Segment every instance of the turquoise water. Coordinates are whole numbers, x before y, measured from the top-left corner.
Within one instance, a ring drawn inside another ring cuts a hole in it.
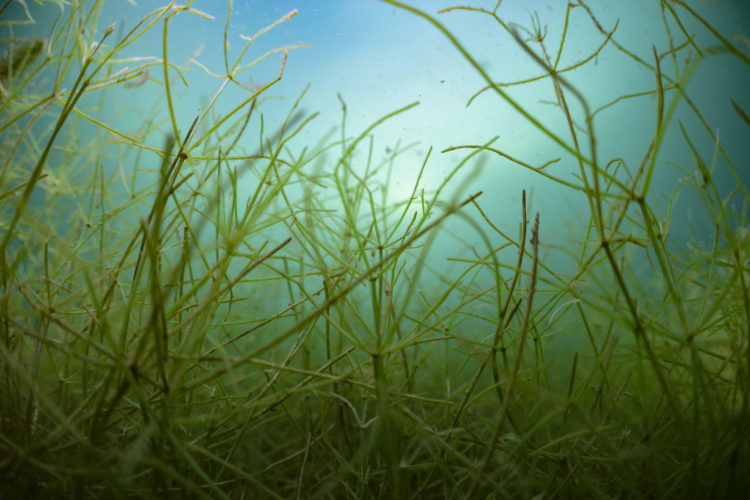
[[[403,203],[412,192],[420,167],[432,150],[416,194],[434,192],[469,150],[441,152],[454,146],[487,144],[534,167],[552,163],[544,171],[568,183],[581,184],[577,160],[491,91],[483,91],[488,84],[438,29],[413,14],[378,1],[234,2],[230,18],[225,2],[199,1],[190,5],[201,14],[182,13],[169,20],[167,58],[181,69],[169,75],[176,127],[183,134],[195,116],[206,126],[247,99],[248,93],[278,76],[283,54],[278,51],[237,77],[237,84],[223,85],[225,33],[230,60],[238,56],[247,38],[291,12],[296,15],[256,40],[242,60],[246,63],[278,47],[290,47],[282,79],[264,94],[262,104],[238,144],[247,155],[256,152],[261,112],[266,134],[277,129],[303,91],[301,116],[319,115],[287,147],[295,154],[323,140],[334,141],[343,136],[355,137],[383,115],[413,103],[419,104],[376,128],[370,154],[376,163],[398,148],[407,148],[392,167],[386,203]],[[632,58],[608,43],[594,59],[564,75],[596,113],[593,123],[599,164],[621,159],[629,173],[619,172],[621,180],[636,172],[654,135],[657,103],[654,93],[619,101],[621,97],[654,90],[653,51],[664,52],[670,47],[658,2],[599,2],[591,6],[604,31],[616,28],[613,39],[633,54]],[[492,221],[513,237],[519,232],[521,191],[526,189],[529,214],[540,213],[542,259],[562,272],[575,263],[561,248],[572,247],[584,237],[589,208],[584,195],[489,152],[474,158],[448,185],[441,198],[448,203],[483,190],[479,202]],[[661,145],[647,199],[673,241],[681,245],[697,240],[707,246],[713,238],[714,223],[695,189],[678,188],[699,171],[679,127],[681,123],[705,162],[711,160],[717,147],[689,107],[681,99]],[[745,158],[748,131],[731,106],[732,100],[743,109],[750,109],[750,70],[730,54],[707,57],[696,69],[686,91],[730,158]],[[155,64],[145,76],[82,98],[92,117],[152,148],[161,148],[170,127],[161,65]],[[542,75],[543,71],[490,16],[464,11],[437,14],[442,2],[419,3],[451,32],[494,82],[510,83]],[[555,59],[565,18],[564,2],[507,2],[497,10],[504,22],[527,34],[537,26],[545,35],[545,47]],[[511,97],[566,144],[572,144],[549,77],[523,85],[505,87]],[[581,6],[571,10],[568,37],[557,68],[575,65],[602,45],[603,37]],[[476,231],[459,218],[447,221],[427,261],[444,269],[460,269],[445,258],[470,255],[466,246],[484,247]],[[9,23],[27,18],[20,3],[12,3],[2,16],[8,36],[47,38],[61,10],[53,3],[27,5],[35,24]],[[137,2],[106,2],[101,10],[96,33],[86,34],[93,41],[112,23],[116,42],[138,21],[164,5],[155,1]],[[715,6],[701,5],[701,14],[741,48],[749,29],[750,10],[742,1]],[[162,22],[118,54],[112,72],[164,57]],[[737,181],[718,154],[714,179],[720,194],[731,212],[743,210]],[[687,16],[683,27],[701,48],[717,47],[716,39],[696,20]],[[136,161],[137,149],[112,146],[107,170],[127,169]],[[568,102],[580,133],[584,128],[582,105],[571,95]],[[42,72],[31,85],[39,89],[49,86],[54,74]],[[97,132],[97,126],[83,120],[73,125],[84,136]],[[315,165],[325,173],[336,167],[333,155]],[[661,60],[664,75],[675,73],[670,56]],[[249,192],[256,181],[247,177],[240,179],[240,191]],[[741,182],[750,183],[749,170],[736,163]],[[144,173],[131,186],[147,186],[153,179]],[[56,182],[54,150],[48,171],[50,182]],[[303,185],[289,188],[290,196],[304,196]],[[345,130],[341,131],[342,101],[347,107]],[[32,203],[43,204],[44,194],[35,191]],[[671,26],[674,38],[683,39],[676,26]],[[666,92],[666,109],[676,92]],[[88,175],[83,161],[76,175]]]
[[[437,188],[462,153],[440,154],[445,148],[465,144],[482,144],[497,136],[493,146],[536,166],[562,156],[550,171],[569,180],[578,169],[574,162],[489,91],[467,104],[472,95],[487,85],[440,32],[420,18],[381,2],[360,0],[315,2],[267,1],[234,2],[227,38],[234,56],[243,45],[242,35],[249,36],[296,8],[297,16],[261,37],[247,55],[248,60],[279,46],[306,45],[290,52],[282,81],[272,88],[263,109],[266,124],[276,125],[305,87],[310,86],[301,106],[308,113],[321,113],[296,143],[300,148],[340,125],[339,93],[348,104],[347,133],[355,134],[386,113],[418,100],[420,105],[377,129],[376,156],[398,144],[416,144],[408,155],[401,158],[390,187],[392,201],[409,195],[417,172],[429,146],[434,150],[421,184],[427,191]],[[213,17],[212,21],[191,14],[176,16],[170,23],[168,58],[184,67],[188,85],[172,82],[177,120],[183,128],[204,109],[221,82],[190,62],[192,55],[209,70],[221,74],[227,9],[223,2],[197,1],[191,6]],[[585,201],[557,185],[497,157],[488,156],[480,174],[472,172],[463,193],[484,190],[482,201],[489,212],[517,214],[522,188],[529,191],[532,210],[543,214],[542,224],[554,239],[572,230]],[[691,98],[706,115],[728,152],[741,151],[747,135],[730,106],[728,96],[747,109],[750,105],[750,74],[729,56],[716,56],[700,66],[688,89]],[[497,82],[510,82],[540,74],[540,69],[490,17],[464,11],[437,16]],[[595,117],[600,159],[621,158],[635,171],[654,132],[655,98],[648,95],[613,106]],[[654,75],[609,45],[592,61],[569,76],[593,110],[619,96],[653,89]],[[611,29],[619,19],[615,39],[643,60],[653,62],[652,45],[662,52],[668,47],[657,2],[599,2],[593,7],[604,29]],[[142,86],[118,89],[108,94],[108,119],[125,131],[137,131],[145,114],[164,102],[163,86],[147,82]],[[529,28],[536,13],[546,30],[549,50],[556,50],[564,19],[564,2],[504,2],[499,11],[505,21]],[[550,80],[511,89],[511,95],[562,137],[566,137],[564,120],[556,107],[546,104],[555,98]],[[580,8],[572,10],[570,35],[559,67],[580,61],[602,42],[602,36]],[[115,36],[163,4],[154,1],[105,3],[98,29],[116,22]],[[720,9],[703,5],[701,11],[729,38],[748,33],[748,7],[741,2],[723,3]],[[60,9],[53,4],[28,6],[37,24],[12,26],[16,36],[46,36]],[[660,154],[660,164],[669,162],[693,168],[677,127],[672,127]],[[123,52],[131,57],[162,56],[161,29],[154,30]],[[262,84],[277,75],[281,56],[276,54],[239,78],[242,83]],[[700,230],[703,221],[687,217],[693,199],[681,195],[673,230],[683,238],[689,229]],[[658,166],[652,198],[668,195],[683,173]],[[215,110],[226,111],[244,97],[241,89],[231,86],[222,95]],[[698,22],[690,19],[684,29],[695,34],[697,45],[712,40]],[[689,132],[701,128],[683,103],[674,118],[684,121]],[[2,16],[7,20],[24,18],[20,5],[14,2]],[[731,192],[735,179],[716,179],[723,192]],[[418,4],[432,13],[447,5],[431,1]],[[713,145],[704,141],[700,146],[709,150]],[[156,66],[153,77],[163,78]],[[159,137],[148,138],[159,145]]]

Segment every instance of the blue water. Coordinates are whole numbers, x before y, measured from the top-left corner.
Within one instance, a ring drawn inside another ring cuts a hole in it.
[[[428,193],[436,188],[466,152],[440,153],[450,146],[483,144],[496,137],[493,147],[535,166],[561,157],[547,172],[574,183],[579,167],[574,159],[528,123],[492,92],[484,92],[467,107],[470,97],[487,85],[444,35],[423,19],[377,0],[235,1],[228,26],[226,2],[199,0],[190,5],[214,20],[184,12],[169,21],[168,59],[182,67],[187,87],[172,73],[170,79],[179,130],[183,131],[206,107],[221,82],[190,61],[191,56],[212,72],[223,73],[224,28],[233,58],[245,44],[240,35],[250,36],[297,8],[298,15],[260,37],[244,58],[245,63],[280,46],[310,45],[290,51],[282,80],[267,93],[262,109],[267,130],[273,130],[285,118],[296,98],[310,85],[301,107],[308,113],[321,114],[291,146],[301,148],[330,133],[340,138],[341,109],[338,93],[347,103],[346,135],[355,136],[383,115],[418,100],[418,106],[377,128],[374,153],[381,156],[396,145],[415,144],[398,162],[389,190],[391,202],[409,196],[419,168],[430,146],[433,150],[421,185]],[[452,186],[463,186],[458,199],[482,189],[480,203],[493,220],[511,234],[516,233],[520,216],[520,190],[527,189],[531,213],[541,212],[543,242],[575,239],[588,210],[585,197],[495,155],[485,154],[481,172],[468,167]],[[745,110],[750,110],[750,71],[733,56],[721,55],[705,59],[689,85],[688,92],[731,157],[745,160],[750,132],[731,109],[730,97]],[[451,3],[428,0],[417,4],[445,25],[496,82],[511,82],[543,73],[490,16],[469,12],[436,13]],[[631,173],[637,170],[654,132],[657,102],[653,95],[623,101],[599,113],[594,121],[600,163],[622,157]],[[654,89],[655,75],[609,44],[595,60],[565,76],[586,98],[592,111],[620,96]],[[590,6],[604,29],[611,30],[619,19],[614,39],[653,66],[653,46],[660,53],[669,49],[658,1],[593,1]],[[677,125],[681,120],[699,148],[704,161],[710,162],[715,146],[687,106],[680,104],[660,151],[648,199],[658,213],[667,216],[667,203],[680,179],[697,169]],[[136,133],[151,110],[164,104],[164,88],[148,83],[111,93],[103,112],[108,124]],[[547,31],[545,43],[552,58],[556,56],[565,15],[565,2],[505,0],[497,12],[506,23],[530,28],[536,13]],[[509,88],[509,94],[569,145],[570,135],[560,109],[548,103],[555,99],[552,83],[547,79],[524,86]],[[694,189],[683,189],[672,208],[671,234],[678,239],[711,237],[711,220],[702,215]],[[736,0],[716,6],[708,2],[692,3],[726,38],[747,49],[736,37],[749,35],[750,6]],[[588,56],[604,39],[581,8],[572,9],[567,41],[558,68],[563,68]],[[133,2],[105,2],[94,39],[115,22],[115,42],[140,19],[166,3],[152,0]],[[37,24],[10,27],[14,36],[47,36],[60,10],[52,3],[28,5]],[[162,57],[163,21],[120,55]],[[265,84],[278,74],[282,56],[278,52],[238,78],[243,85]],[[247,98],[247,91],[231,84],[219,99],[213,116],[230,110]],[[674,6],[698,46],[716,45],[715,39],[684,11]],[[719,159],[716,182],[724,197],[738,184]],[[4,20],[23,19],[23,9],[15,2],[3,15]],[[581,106],[568,95],[574,117],[582,124]],[[742,161],[735,165],[747,185],[750,176]],[[163,136],[153,134],[143,140],[159,148]],[[663,73],[673,75],[672,60],[662,59]],[[257,137],[257,122],[249,127],[248,144]],[[677,39],[684,38],[670,18],[670,28]],[[153,67],[153,78],[164,79],[159,66]],[[490,10],[496,2],[488,1],[476,4]],[[675,92],[668,92],[666,106]]]

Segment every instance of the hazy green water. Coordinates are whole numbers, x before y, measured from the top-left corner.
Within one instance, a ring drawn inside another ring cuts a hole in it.
[[[350,2],[253,2],[235,3],[227,38],[233,52],[242,47],[241,35],[249,36],[296,8],[300,14],[259,39],[248,54],[251,59],[279,46],[310,45],[290,52],[283,79],[269,91],[261,109],[266,133],[276,129],[302,91],[310,85],[301,107],[307,115],[317,111],[320,115],[288,147],[297,153],[326,137],[333,141],[342,135],[340,94],[347,103],[346,135],[355,136],[378,118],[416,100],[420,105],[376,128],[372,154],[376,161],[398,145],[411,147],[393,166],[388,202],[402,202],[409,196],[428,149],[433,148],[417,193],[434,191],[467,152],[440,153],[446,148],[466,144],[484,144],[497,137],[491,146],[535,167],[559,158],[546,171],[573,183],[579,176],[576,161],[490,91],[482,93],[467,106],[469,99],[486,86],[476,72],[437,30],[417,17],[374,1]],[[518,234],[521,190],[528,192],[529,214],[540,212],[542,257],[549,266],[564,273],[573,263],[561,248],[572,247],[585,236],[586,197],[495,155],[487,154],[474,161],[453,180],[444,194],[445,201],[482,190],[481,205],[491,219],[510,235]],[[682,244],[695,237],[709,244],[714,223],[694,189],[672,194],[683,178],[698,171],[677,124],[682,122],[704,157],[711,157],[715,146],[684,102],[680,102],[660,151],[648,200],[659,217],[666,219],[671,198],[670,235]],[[226,7],[219,2],[197,2],[192,6],[214,17],[214,22],[191,15],[176,16],[170,23],[168,57],[182,68],[187,87],[174,73],[170,78],[178,127],[182,130],[205,109],[221,82],[190,61],[192,56],[210,71],[222,73]],[[730,106],[730,98],[746,109],[750,106],[750,72],[727,54],[706,59],[690,82],[687,93],[701,111],[731,157],[744,157],[748,132]],[[162,85],[147,81],[141,85],[117,86],[103,93],[83,97],[84,106],[91,106],[95,118],[155,148],[162,147],[168,124]],[[438,16],[496,82],[510,82],[542,74],[541,69],[488,17],[464,11]],[[653,95],[624,100],[596,114],[594,126],[600,163],[621,158],[631,173],[637,170],[655,130],[656,100]],[[654,75],[609,44],[594,60],[566,75],[594,111],[620,97],[653,89]],[[654,47],[663,52],[668,46],[658,6],[653,2],[602,2],[592,7],[605,30],[617,27],[615,40],[651,65]],[[549,79],[506,89],[532,115],[569,144],[567,125],[554,102],[554,89]],[[524,3],[507,1],[500,8],[505,21],[526,29],[533,28],[532,15],[538,15],[551,51],[556,49],[564,20],[564,4],[551,2]],[[462,267],[445,259],[467,255],[466,242],[479,249],[486,246],[473,228],[460,219],[447,221],[426,262],[454,276]],[[559,67],[578,62],[596,49],[604,39],[580,7],[572,11],[569,34]],[[748,8],[739,2],[705,10],[705,14],[727,38],[747,34]],[[125,3],[109,4],[102,11],[99,28],[115,22],[117,37],[161,3],[140,1],[137,7]],[[135,149],[112,145],[109,151],[99,149],[107,171],[127,174],[137,155],[156,166],[159,160]],[[17,36],[45,36],[57,17],[58,7],[29,5],[37,24],[12,27]],[[163,57],[162,31],[155,28],[117,57]],[[240,77],[242,83],[260,85],[277,75],[281,57],[277,53]],[[221,116],[246,98],[242,90],[230,85],[217,101],[210,115]],[[736,183],[719,156],[715,181],[723,197],[733,191]],[[254,150],[260,123],[252,119],[239,144],[248,154]],[[696,34],[695,44],[715,43],[692,18],[684,28]],[[118,184],[123,196],[132,188],[153,183],[152,174],[141,172],[134,183]],[[97,126],[83,121],[73,123],[82,138],[94,133]],[[336,165],[332,154],[315,167],[326,173]],[[3,15],[8,19],[24,17],[17,3]],[[250,192],[254,185],[250,175],[240,180],[241,191]],[[582,107],[571,97],[573,117],[582,121]],[[148,77],[163,80],[161,67],[153,66]],[[85,176],[89,167],[84,159],[73,171]],[[161,119],[163,124],[146,136],[140,132]],[[54,183],[56,155],[52,152],[49,173]],[[303,196],[302,188],[289,187],[289,196]],[[42,74],[37,83],[43,87],[53,75]],[[44,195],[36,192],[32,201],[43,205]],[[738,212],[743,208],[728,200],[727,207]],[[283,230],[274,229],[275,239],[286,237]],[[663,59],[663,71],[668,72],[671,61]],[[748,181],[747,169],[739,167],[740,174]],[[436,9],[444,6],[439,2],[427,2]],[[508,264],[516,258],[508,252]],[[460,185],[461,193],[451,194]]]
[[[271,92],[279,100],[268,103],[264,118],[272,125],[309,82],[310,90],[302,105],[306,111],[322,113],[298,146],[340,124],[340,106],[335,95],[339,91],[349,105],[348,129],[354,133],[389,111],[418,100],[421,105],[378,130],[378,153],[397,143],[420,143],[410,162],[401,161],[395,181],[394,198],[407,195],[426,148],[435,148],[424,182],[428,190],[437,185],[458,156],[436,154],[450,146],[484,142],[499,135],[496,145],[513,156],[541,164],[561,154],[488,92],[466,108],[465,103],[484,84],[435,29],[413,16],[376,2],[303,2],[236,2],[228,39],[232,47],[241,47],[240,34],[250,35],[295,7],[300,13],[281,29],[271,31],[251,49],[255,56],[280,45],[309,44],[313,47],[291,52],[284,79]],[[185,72],[190,88],[174,82],[178,123],[188,124],[204,107],[219,83],[186,61],[192,55],[216,72],[221,68],[223,35],[226,7],[219,2],[196,2],[192,6],[216,17],[213,22],[193,16],[176,16],[170,31],[169,57],[191,69]],[[742,106],[750,104],[747,91],[750,77],[725,55],[706,61],[690,84],[690,96],[721,132],[721,141],[729,150],[742,147],[745,132],[740,129],[726,97],[731,95]],[[566,200],[565,193],[534,175],[493,157],[469,190],[480,187],[486,191],[485,200],[498,212],[516,209],[521,188],[534,191],[532,202],[553,228],[582,205],[579,199]],[[458,13],[440,17],[497,81],[507,82],[541,73],[508,36],[482,16]],[[634,169],[653,133],[655,99],[646,96],[609,109],[595,118],[601,158],[622,157]],[[609,46],[593,61],[570,77],[594,109],[620,95],[642,91],[653,86],[653,76]],[[606,29],[611,29],[619,18],[616,39],[646,61],[652,61],[651,47],[666,48],[660,13],[654,2],[598,2],[593,8]],[[122,88],[107,95],[107,108],[127,130],[137,130],[140,118],[163,99],[163,88],[148,84],[133,89]],[[500,11],[507,21],[530,27],[530,13],[537,12],[548,31],[547,42],[558,39],[564,19],[563,3],[505,1]],[[601,43],[601,36],[578,8],[571,20],[571,36],[560,63],[574,63]],[[543,121],[552,119],[558,133],[566,130],[557,109],[539,102],[554,99],[552,84],[546,81],[511,92]],[[705,13],[728,39],[748,32],[748,7],[741,2],[723,2],[719,9],[704,6]],[[118,22],[117,34],[162,4],[151,0],[134,6],[114,1],[104,9],[101,27]],[[13,27],[18,36],[45,36],[58,10],[54,5],[30,5],[36,25]],[[161,56],[160,30],[155,30],[122,55]],[[662,161],[685,162],[688,158],[677,135],[662,148]],[[246,77],[259,84],[277,72],[279,57],[273,57]],[[668,167],[658,168],[656,192],[669,193],[677,177]],[[228,89],[217,109],[226,111],[241,95],[235,89]],[[554,167],[566,177],[576,170],[567,159]],[[20,6],[13,4],[3,17],[22,18]],[[703,35],[695,21],[685,29],[698,33],[697,44]],[[443,3],[431,1],[419,5],[437,10]],[[731,189],[731,179],[719,179],[722,188]],[[679,113],[690,119],[682,104]]]
[[[240,35],[249,36],[297,7],[299,15],[259,39],[246,57],[253,58],[279,46],[310,45],[290,52],[283,79],[267,93],[261,109],[266,135],[278,127],[303,89],[310,87],[300,106],[305,114],[320,114],[288,147],[297,153],[327,137],[329,141],[342,137],[340,94],[347,103],[346,136],[356,136],[379,117],[417,100],[419,105],[376,128],[372,155],[376,162],[398,145],[411,147],[393,165],[388,203],[407,200],[428,150],[433,148],[417,193],[434,191],[467,152],[440,153],[446,148],[466,144],[482,145],[496,137],[491,146],[535,167],[557,159],[546,171],[559,178],[576,184],[580,174],[575,160],[495,95],[486,91],[467,104],[485,83],[441,33],[417,17],[374,1],[352,2],[250,2],[235,2],[227,37],[233,55],[244,45]],[[481,205],[493,222],[513,237],[519,229],[521,190],[528,191],[529,214],[539,213],[542,260],[562,275],[574,266],[574,256],[564,251],[583,239],[588,208],[584,196],[495,155],[485,154],[472,161],[449,185],[443,196],[446,201],[482,190]],[[715,147],[686,104],[680,101],[660,151],[648,200],[660,219],[670,216],[669,235],[682,244],[696,238],[709,246],[714,226],[695,190],[675,188],[697,169],[677,124],[682,123],[705,159],[711,157]],[[222,82],[189,60],[192,56],[209,70],[221,74],[226,7],[219,2],[197,2],[192,6],[214,17],[214,22],[192,15],[176,16],[169,26],[168,58],[182,68],[187,87],[174,73],[170,78],[176,121],[181,131],[204,110]],[[686,90],[732,157],[745,158],[748,132],[730,106],[730,98],[746,109],[750,108],[750,72],[729,55],[717,55],[701,64]],[[161,148],[169,127],[162,85],[147,81],[141,85],[122,85],[82,98],[97,119],[151,147]],[[464,11],[438,16],[495,81],[507,83],[543,74],[541,69],[488,17]],[[656,99],[651,95],[617,102],[594,116],[599,162],[622,159],[631,173],[636,171],[655,132]],[[595,59],[566,75],[594,111],[621,96],[652,90],[655,75],[609,44]],[[592,7],[605,30],[617,27],[615,39],[638,57],[652,65],[654,47],[663,52],[668,46],[658,6],[653,2],[602,2]],[[445,259],[472,256],[467,245],[486,252],[486,244],[470,224],[459,218],[448,220],[428,251],[426,263],[455,278],[463,266]],[[569,135],[549,78],[506,89],[531,114],[569,144]],[[547,2],[526,3],[506,1],[500,10],[506,23],[531,30],[536,14],[545,32],[549,51],[555,51],[564,21],[564,4]],[[146,161],[136,180],[114,184],[121,195],[152,183],[159,159],[149,153],[114,144],[98,151],[108,175],[127,177],[137,157]],[[569,33],[559,67],[576,63],[593,52],[604,39],[580,7],[572,10]],[[126,3],[108,4],[101,13],[100,28],[116,22],[116,37],[162,4],[142,1],[137,7]],[[748,7],[741,3],[705,9],[705,14],[727,38],[747,34]],[[37,24],[13,26],[15,35],[44,37],[55,21],[58,7],[29,5]],[[117,57],[163,57],[162,31],[155,28]],[[281,56],[276,53],[239,78],[242,83],[260,85],[277,75]],[[243,90],[230,85],[218,99],[206,121],[229,111],[247,97]],[[719,156],[715,181],[722,196],[730,194],[737,184]],[[252,119],[239,144],[247,154],[255,151],[260,121]],[[68,176],[88,176],[91,155],[81,157],[80,165],[65,165]],[[684,29],[697,33],[695,44],[715,43],[696,21],[690,19]],[[82,120],[66,124],[84,138],[96,132],[97,126]],[[335,151],[316,165],[320,172],[330,172],[335,162]],[[240,178],[240,191],[249,192],[255,187],[252,175]],[[48,182],[57,182],[55,170],[58,154],[51,153]],[[23,19],[22,10],[14,3],[3,17]],[[582,125],[582,107],[570,97],[573,116]],[[31,201],[42,208],[50,196],[37,191]],[[646,260],[630,262],[630,271],[648,270]],[[266,233],[279,241],[287,236],[282,226]],[[43,88],[53,76],[49,71],[33,82]],[[160,66],[151,67],[149,78],[164,80]],[[287,188],[288,196],[305,196],[301,186]],[[422,278],[427,289],[445,285]],[[741,176],[748,182],[748,170],[737,164]],[[509,265],[516,261],[514,252],[504,254]],[[743,208],[729,200],[728,209],[738,212]],[[672,61],[663,58],[663,72],[668,72]],[[133,222],[143,214],[131,213]],[[61,218],[63,226],[74,219]],[[441,2],[427,2],[437,8]]]
[[[349,105],[347,132],[354,134],[385,113],[417,100],[421,105],[377,130],[376,156],[397,143],[419,143],[397,166],[391,187],[392,199],[407,197],[427,148],[434,148],[422,185],[429,191],[439,184],[461,154],[439,154],[448,146],[483,143],[498,135],[494,146],[513,156],[538,165],[564,154],[488,91],[466,108],[467,100],[485,84],[437,30],[411,15],[375,1],[339,2],[235,2],[228,40],[233,47],[241,47],[240,34],[249,35],[296,7],[300,15],[260,39],[251,51],[255,56],[280,45],[309,44],[313,47],[291,51],[283,80],[271,92],[273,99],[263,108],[265,121],[273,127],[308,83],[311,87],[301,106],[308,112],[321,112],[315,123],[294,143],[300,149],[340,124],[340,104],[335,95],[340,92]],[[483,204],[494,214],[514,214],[509,224],[514,227],[522,188],[529,190],[532,210],[541,212],[546,234],[555,239],[570,233],[585,206],[581,197],[497,157],[488,157],[481,175],[465,187],[466,193],[483,189]],[[185,66],[189,87],[173,82],[176,115],[183,128],[203,109],[220,82],[187,61],[193,55],[213,71],[221,70],[223,36],[226,8],[219,2],[196,2],[193,6],[215,17],[213,22],[194,16],[177,16],[170,27],[169,58]],[[740,127],[727,97],[731,95],[740,106],[750,106],[750,75],[728,56],[717,56],[703,64],[689,85],[689,94],[719,132],[722,144],[729,151],[741,151],[748,134]],[[540,73],[540,69],[488,17],[459,12],[440,17],[496,81],[508,82]],[[647,96],[611,107],[595,118],[600,159],[623,158],[632,171],[636,168],[654,131],[655,99]],[[622,95],[651,89],[654,76],[610,45],[594,60],[569,76],[594,109]],[[655,2],[599,2],[593,7],[606,30],[612,28],[619,19],[615,39],[646,61],[652,61],[651,45],[664,51],[667,42],[661,24],[661,15]],[[110,90],[102,112],[106,122],[135,133],[151,109],[163,103],[163,87],[148,83],[139,87]],[[536,12],[547,31],[547,43],[558,40],[564,19],[563,3],[506,1],[500,10],[506,21],[530,28],[530,14]],[[691,159],[675,126],[662,147],[652,197],[658,206],[660,195],[669,196],[677,180],[685,175],[663,164],[669,162],[690,167]],[[551,123],[554,131],[564,136],[565,124],[557,109],[543,102],[555,99],[551,83],[547,80],[511,90],[511,94],[544,123]],[[579,8],[572,15],[570,36],[560,66],[578,61],[601,43],[602,37]],[[729,38],[747,33],[748,8],[741,2],[724,3],[718,9],[704,6],[705,14]],[[117,23],[117,34],[162,4],[140,1],[137,7],[114,1],[103,10],[100,26]],[[54,5],[29,5],[38,24],[13,27],[17,35],[45,36],[58,10]],[[699,217],[688,222],[687,212],[695,201],[681,194],[673,222],[673,232],[683,239],[689,231],[710,230]],[[122,54],[135,56],[162,56],[160,30],[155,30]],[[278,54],[242,77],[257,84],[267,80],[278,72]],[[554,173],[570,180],[577,169],[569,157],[551,167]],[[243,96],[232,87],[222,97],[215,110],[226,111]],[[680,104],[676,115],[691,132],[699,127],[684,104]],[[735,179],[716,179],[723,193],[731,191]],[[693,20],[685,29],[698,33],[698,45],[706,35]],[[14,3],[3,17],[21,18],[21,9]],[[419,6],[436,10],[444,4],[430,1]],[[145,140],[157,146],[162,141],[155,135]],[[246,137],[254,136],[252,124]]]

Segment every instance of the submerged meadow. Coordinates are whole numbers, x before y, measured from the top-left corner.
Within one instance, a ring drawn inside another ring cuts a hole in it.
[[[663,32],[647,52],[632,49],[618,38],[618,24],[601,21],[595,4],[569,1],[560,20],[531,13],[524,25],[506,22],[500,1],[426,12],[394,0],[380,0],[439,32],[484,85],[458,100],[495,99],[559,153],[541,161],[517,157],[494,138],[414,156],[415,145],[379,143],[379,133],[417,104],[387,111],[362,130],[350,129],[345,95],[339,101],[337,130],[310,140],[319,115],[304,111],[305,89],[282,109],[272,97],[296,45],[257,52],[256,43],[298,15],[293,10],[232,48],[226,39],[233,11],[230,0],[226,20],[214,19],[194,5],[170,3],[131,25],[100,25],[104,1],[58,3],[57,18],[38,37],[16,36],[34,17],[24,2],[1,5],[0,122],[0,497],[72,497],[347,498],[744,497],[750,489],[750,297],[747,150],[725,148],[711,110],[700,106],[689,84],[715,58],[746,71],[750,65],[749,39],[715,29],[703,2],[656,0]],[[581,202],[574,229],[565,239],[550,226],[555,214],[534,210],[525,185],[503,185],[518,202],[514,211],[500,211],[470,182],[475,166],[501,160],[510,168],[526,170]],[[497,82],[480,54],[465,47],[461,33],[447,29],[445,20],[460,14],[490,23],[524,55],[532,72],[521,80]],[[583,89],[604,51],[612,51],[651,76],[650,87],[609,94],[600,106]],[[222,52],[193,55],[184,63],[170,57],[173,23],[188,16],[226,25]],[[618,142],[617,125],[600,117],[627,106],[646,109],[638,129],[649,137],[642,151]],[[192,116],[179,96],[195,74],[213,81],[213,92]],[[750,134],[750,102],[743,94],[727,97],[739,138]],[[133,125],[125,119],[127,104],[147,88],[160,97]],[[424,174],[441,153],[457,159],[439,185],[425,186]],[[516,90],[543,85],[554,115],[537,113],[539,100]],[[587,54],[574,44],[581,28],[599,41]],[[411,188],[392,189],[403,170],[413,173]],[[146,54],[138,43],[155,34],[161,44]],[[654,186],[667,170],[677,180],[663,191]],[[689,210],[691,232],[671,230]]]

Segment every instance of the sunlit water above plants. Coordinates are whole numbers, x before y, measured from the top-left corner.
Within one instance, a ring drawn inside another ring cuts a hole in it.
[[[576,162],[487,88],[487,84],[436,27],[390,5],[374,1],[287,2],[235,1],[228,26],[224,2],[198,2],[191,5],[213,20],[196,15],[176,16],[169,26],[168,56],[181,70],[181,77],[170,78],[174,111],[180,130],[203,112],[223,81],[225,27],[229,57],[236,58],[250,36],[295,10],[297,15],[254,41],[246,57],[248,61],[279,47],[291,47],[282,80],[264,94],[263,114],[266,128],[275,131],[306,87],[310,86],[299,106],[306,114],[320,114],[288,148],[297,151],[326,137],[340,137],[342,100],[347,103],[346,135],[356,136],[382,116],[414,102],[418,105],[377,128],[372,153],[376,162],[400,147],[410,149],[394,163],[386,200],[394,203],[409,198],[428,149],[433,149],[417,190],[434,191],[465,154],[461,151],[441,152],[452,146],[488,144],[535,167],[559,159],[546,170],[561,179],[573,180],[579,170]],[[569,80],[586,99],[592,112],[607,105],[594,118],[598,155],[606,161],[621,157],[633,171],[642,159],[655,130],[656,96],[651,94],[616,102],[617,98],[651,91],[655,76],[609,43],[591,60],[569,75]],[[452,182],[446,200],[483,190],[482,205],[501,222],[517,224],[521,190],[528,190],[530,211],[542,213],[543,242],[575,240],[580,237],[578,221],[586,209],[585,198],[510,161],[490,154],[478,158]],[[724,54],[703,62],[687,89],[693,102],[706,111],[707,120],[728,153],[741,152],[747,136],[731,106],[730,96],[741,108],[750,105],[750,73]],[[542,75],[543,71],[490,16],[456,10],[437,16],[496,83],[511,83]],[[671,128],[661,147],[660,160],[649,196],[660,218],[669,219],[669,232],[680,240],[710,237],[713,223],[694,214],[690,192],[673,197],[675,186],[698,169],[686,167],[683,172],[669,166],[693,161],[677,127]],[[640,2],[600,2],[593,7],[603,30],[616,30],[616,40],[648,65],[653,65],[653,47],[669,46],[658,3]],[[108,92],[103,112],[116,129],[138,132],[145,117],[164,117],[164,89],[159,83],[137,79]],[[548,52],[557,50],[565,18],[565,2],[505,2],[499,10],[504,21],[528,40],[535,29],[544,34]],[[556,104],[554,85],[548,79],[508,88],[509,94],[557,135],[564,137],[567,125]],[[602,45],[603,36],[581,8],[573,9],[565,48],[557,64],[561,69],[586,59]],[[117,38],[144,16],[162,6],[159,1],[108,3],[99,17],[99,30],[115,22]],[[750,14],[744,2],[729,2],[720,7],[706,6],[704,15],[729,39],[747,35]],[[59,12],[57,5],[27,5],[36,24],[13,26],[16,36],[45,37]],[[255,89],[277,76],[283,55],[278,52],[239,76],[236,83]],[[152,30],[123,51],[119,58],[163,56],[162,30]],[[229,84],[210,113],[218,117],[247,98],[247,90]],[[683,120],[689,134],[700,129],[685,103],[679,103],[673,120]],[[716,185],[726,196],[737,181],[721,168]],[[146,141],[159,148],[169,127],[156,127]],[[692,19],[683,29],[694,34],[697,46],[707,36]],[[254,144],[259,125],[254,119],[240,143]],[[4,17],[21,20],[26,17],[19,3],[12,3]],[[448,6],[432,1],[420,6],[433,13]],[[164,81],[159,67],[151,67],[147,78]],[[571,110],[582,126],[581,106],[573,99]],[[713,144],[702,141],[697,146],[711,149]],[[747,178],[746,168],[738,171]]]

